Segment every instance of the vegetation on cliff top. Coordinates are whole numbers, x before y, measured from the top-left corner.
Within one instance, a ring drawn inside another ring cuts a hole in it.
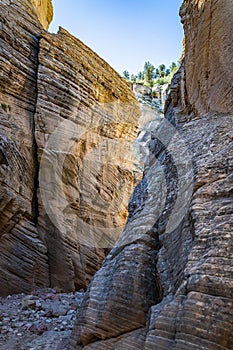
[[[178,69],[180,65],[180,62],[174,63],[176,62],[172,62],[168,69],[164,64],[159,65],[159,67],[155,68],[153,64],[152,64],[148,61],[149,62],[145,62],[143,70],[138,73],[137,75],[131,74],[126,70],[123,73],[123,78],[127,81],[131,83],[135,82],[143,85],[152,87],[155,85],[161,85],[168,84],[170,83],[173,76]]]

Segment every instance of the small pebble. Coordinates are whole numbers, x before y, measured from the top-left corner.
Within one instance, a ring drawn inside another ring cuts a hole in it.
[[[22,293],[17,295],[9,296],[5,298],[0,298],[0,313],[1,317],[0,326],[0,347],[10,341],[16,341],[20,348],[25,348],[32,350],[36,350],[37,348],[34,343],[38,339],[44,339],[40,336],[47,331],[46,339],[46,343],[51,333],[51,340],[54,341],[54,331],[57,334],[56,339],[61,338],[61,341],[68,338],[73,327],[76,316],[78,305],[81,301],[80,294],[74,293],[56,293],[56,291],[47,288],[35,291],[28,295]]]

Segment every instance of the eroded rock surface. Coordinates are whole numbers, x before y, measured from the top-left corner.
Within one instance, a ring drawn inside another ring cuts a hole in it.
[[[139,111],[135,98],[129,87],[112,68],[81,42],[60,27],[58,35],[44,33],[40,42],[38,77],[38,96],[35,120],[38,157],[40,161],[39,216],[39,229],[46,242],[50,259],[51,282],[53,286],[72,289],[86,287],[94,273],[100,266],[108,251],[114,244],[121,233],[127,218],[129,198],[133,190],[134,176],[132,165],[133,159],[132,143],[136,136]],[[48,143],[48,135],[52,135]],[[54,232],[50,236],[47,232]]]
[[[34,135],[34,117],[37,94],[37,75],[39,40],[42,29],[31,3],[27,1],[4,1],[0,3],[1,39],[1,50],[0,59],[1,63],[0,80],[0,136],[0,209],[0,278],[1,282],[0,295],[6,295],[23,291],[29,291],[34,288],[49,285],[49,273],[47,249],[39,236],[36,224],[37,208],[35,192],[36,188],[37,166],[36,145]]]
[[[151,136],[150,151],[143,179],[134,192],[129,207],[129,216],[124,232],[98,272],[91,282],[77,316],[76,325],[71,335],[70,349],[120,349],[163,349],[192,350],[196,349],[231,350],[233,346],[233,299],[232,260],[233,248],[232,244],[233,212],[232,202],[233,132],[232,85],[228,80],[233,69],[228,54],[232,55],[229,24],[232,20],[232,1],[184,1],[181,11],[186,39],[185,59],[179,71],[173,79],[170,96],[165,107],[166,119]],[[201,44],[208,28],[210,46],[207,65]],[[215,59],[220,54],[217,49],[220,41],[226,45],[226,57],[221,57],[221,64],[217,65]],[[209,77],[201,73],[209,69]],[[214,15],[210,17],[210,7]],[[205,85],[205,94],[201,92]],[[218,82],[213,79],[218,76]],[[224,17],[225,21],[218,20]],[[227,64],[223,63],[226,58]]]
[[[233,11],[233,4],[231,0],[218,1],[214,0],[185,0],[180,11],[182,21],[184,25],[185,34],[185,44],[186,48],[185,53],[186,59],[188,63],[186,66],[186,81],[189,100],[193,107],[194,111],[198,114],[217,111],[221,113],[231,113],[233,104],[232,87],[233,74],[232,65],[233,35],[232,31]]]
[[[59,34],[49,34],[42,28],[47,26],[51,18],[51,5],[49,1],[3,0],[0,5],[1,27],[1,55],[0,110],[1,118],[0,161],[1,188],[0,205],[0,261],[1,295],[30,291],[36,288],[52,286],[68,291],[87,286],[92,275],[97,271],[106,255],[122,231],[127,218],[127,207],[134,183],[132,141],[136,137],[139,109],[134,95],[127,83],[102,59],[77,39],[60,27]]]

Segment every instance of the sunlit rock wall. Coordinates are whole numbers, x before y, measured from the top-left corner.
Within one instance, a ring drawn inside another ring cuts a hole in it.
[[[49,285],[49,273],[47,249],[39,237],[36,222],[36,190],[37,165],[36,145],[34,135],[34,116],[37,97],[37,76],[39,41],[42,29],[30,1],[4,1],[0,2],[1,43],[0,59],[1,63],[0,78],[0,282],[0,294],[5,295],[22,291],[29,291],[37,287]]]
[[[34,7],[36,11],[36,13],[40,22],[44,28],[45,29],[47,30],[52,20],[53,16],[53,10],[52,1],[50,0],[30,0]]]
[[[138,118],[140,113],[136,100],[129,86],[108,64],[86,46],[63,29],[57,35],[48,33],[42,28],[47,26],[44,15],[48,6],[47,23],[51,20],[49,3],[43,2],[34,3],[38,8],[37,12],[30,0],[2,0],[0,6],[1,31],[0,112],[0,182],[0,267],[1,295],[30,291],[39,287],[51,286],[61,290],[72,290],[86,287],[91,277],[100,266],[102,261],[122,231],[127,217],[127,206],[134,182],[132,143],[137,133]]]
[[[43,34],[40,45],[38,76],[38,97],[35,124],[40,166],[39,189],[38,193],[40,201],[39,216],[39,227],[49,249],[52,284],[71,289],[85,287],[94,273],[100,266],[107,252],[114,244],[121,233],[127,218],[128,202],[133,189],[134,175],[132,167],[133,157],[132,144],[136,136],[138,119],[140,112],[134,96],[128,85],[111,67],[80,41],[61,28],[58,34]]]

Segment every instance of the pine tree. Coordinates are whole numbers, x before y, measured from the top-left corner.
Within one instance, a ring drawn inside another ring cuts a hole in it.
[[[145,62],[144,69],[144,78],[145,82],[151,85],[154,77],[154,73],[155,67],[149,62]]]
[[[130,80],[132,81],[130,82],[135,82],[137,78],[137,76],[136,76],[133,74],[132,73]]]
[[[143,81],[144,77],[144,74],[141,70],[138,74],[138,78],[137,76],[138,80],[139,81]]]
[[[162,64],[159,66],[160,72],[161,72],[165,71],[166,67],[164,64]]]
[[[128,81],[129,79],[130,81],[130,75],[128,71],[126,69],[123,73],[123,78]]]
[[[170,66],[170,68],[171,72],[175,71],[177,68],[177,66],[175,62],[172,62]]]

